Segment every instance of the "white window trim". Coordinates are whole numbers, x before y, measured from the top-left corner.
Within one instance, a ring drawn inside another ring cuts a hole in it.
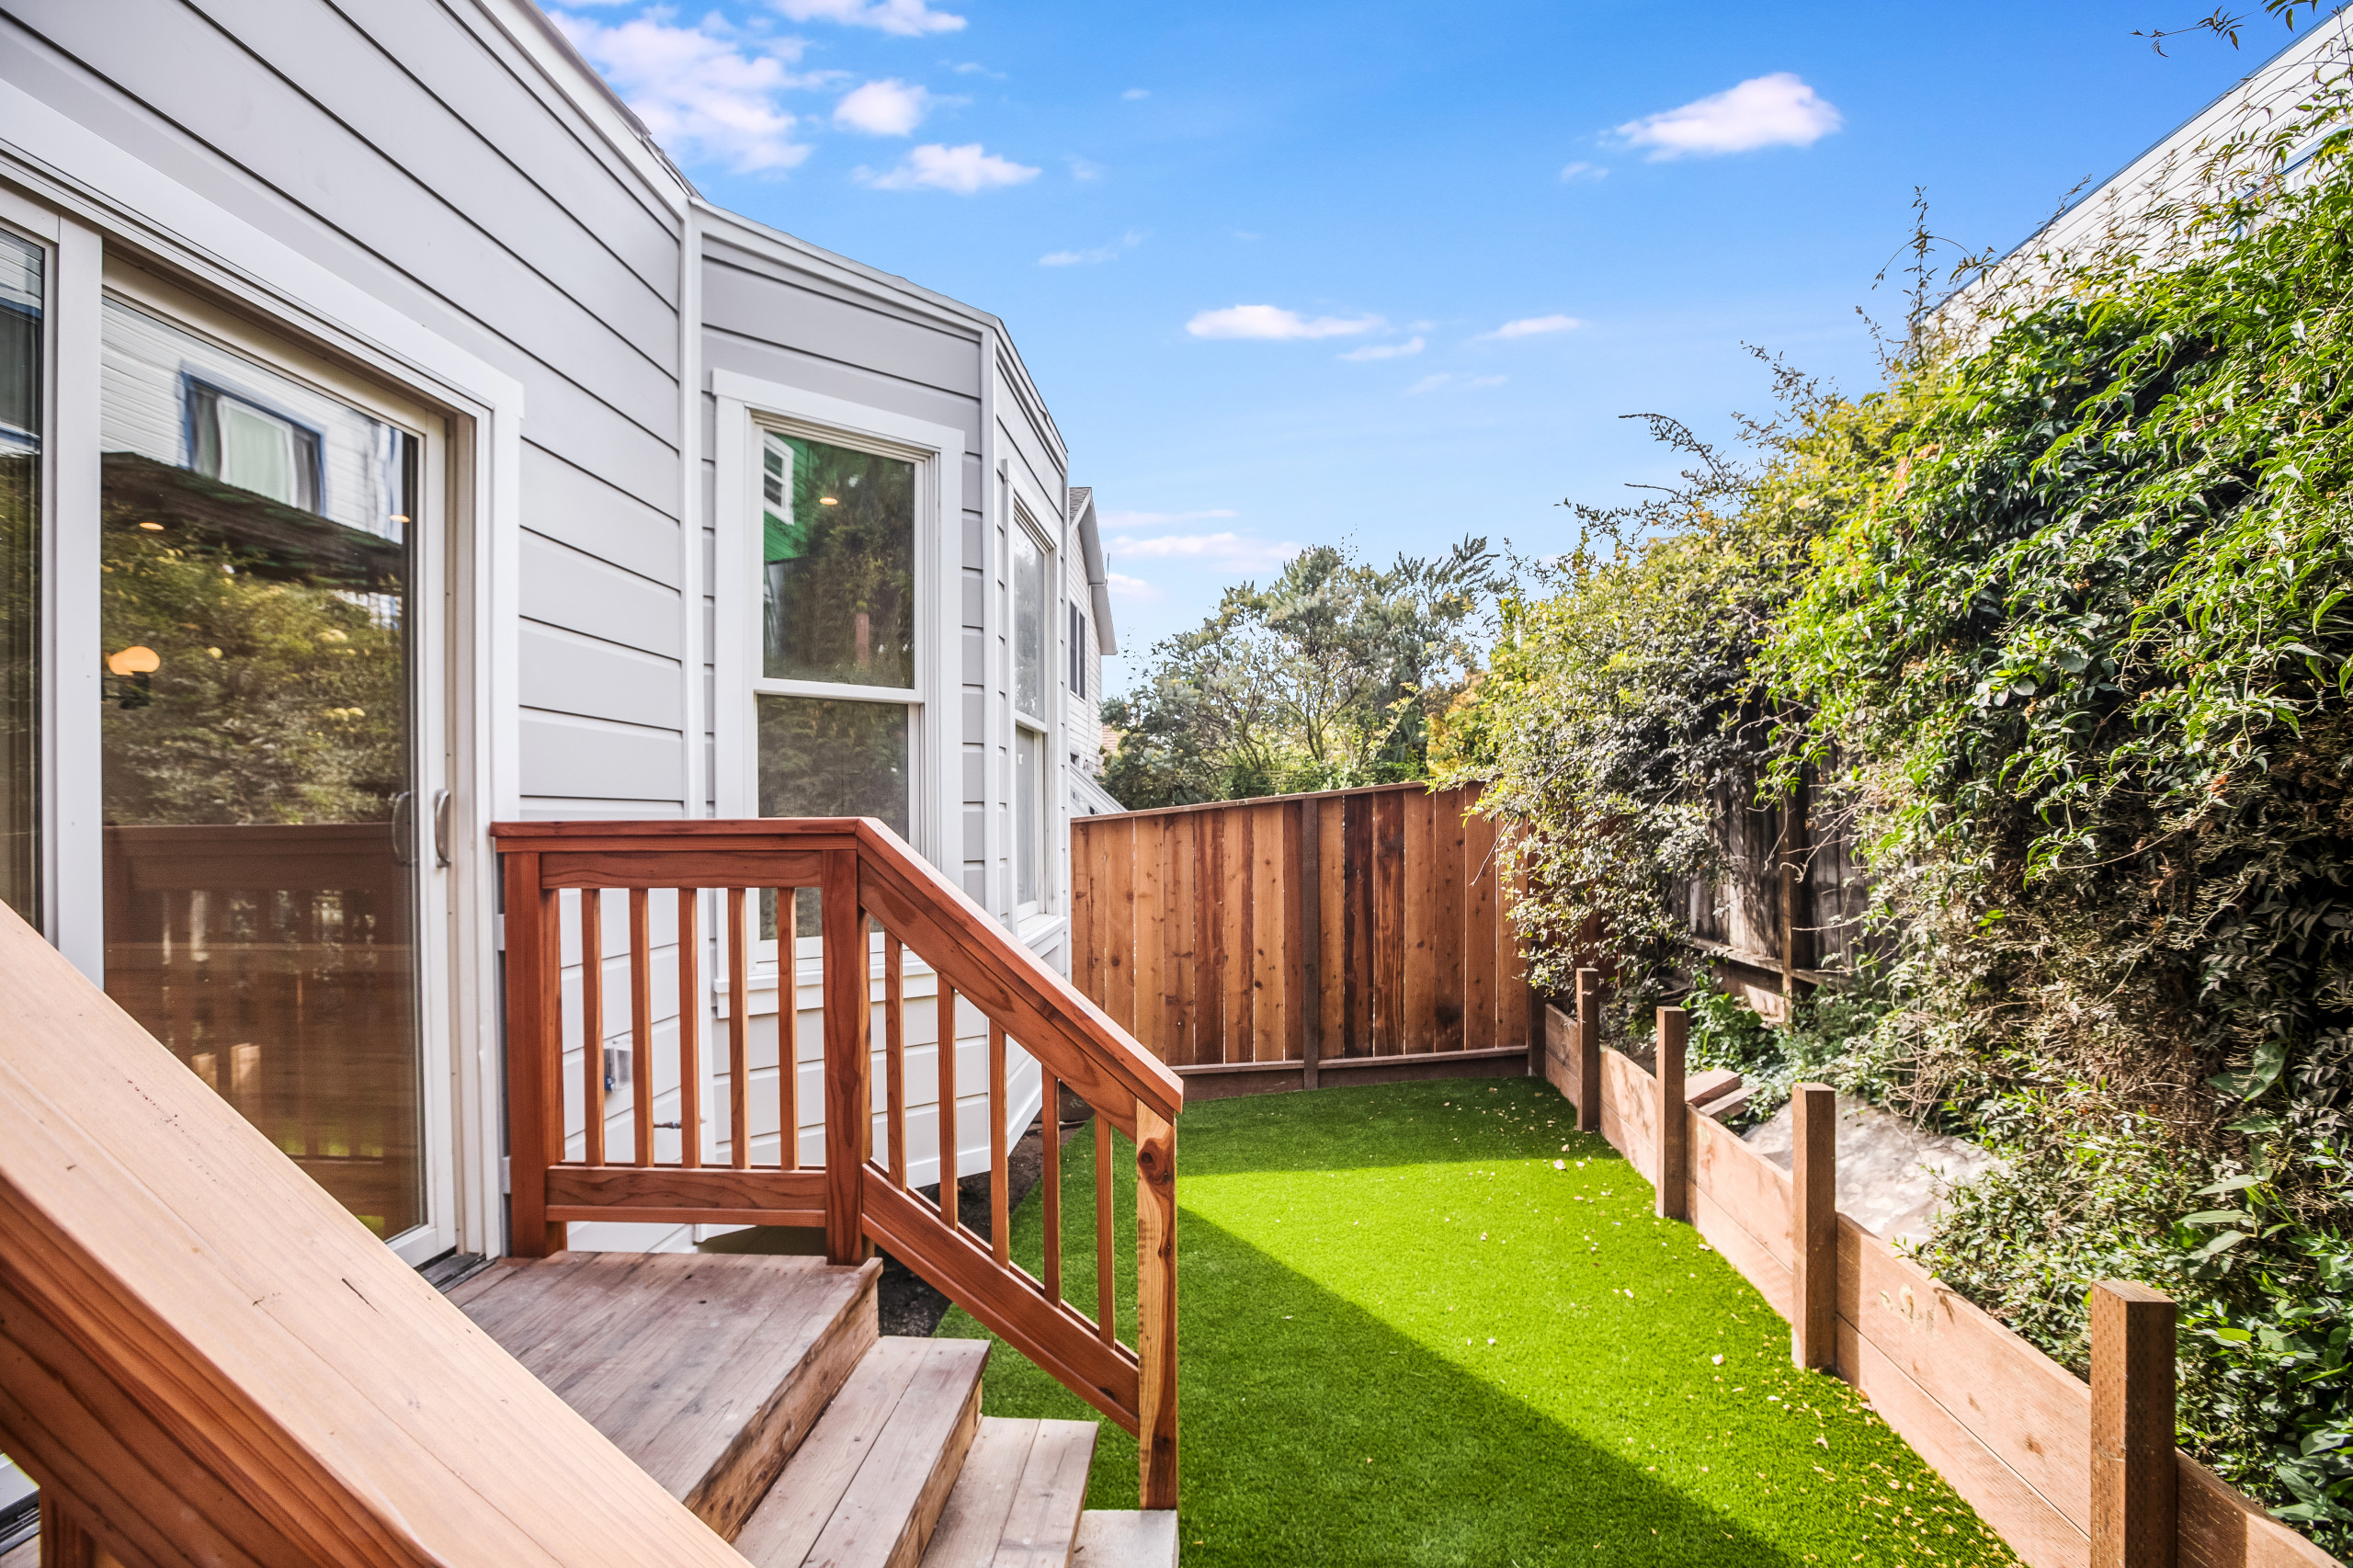
[[[962,430],[724,369],[713,369],[710,388],[717,405],[715,506],[714,795],[720,817],[741,818],[757,814],[756,695],[769,693],[887,702],[911,709],[909,831],[915,848],[938,867],[955,845],[949,830],[961,810],[961,797],[950,802],[950,755],[959,752],[957,639],[946,625],[961,564],[960,523],[965,437]],[[912,689],[767,679],[760,674],[756,506],[760,436],[771,428],[790,428],[916,463],[915,682]]]

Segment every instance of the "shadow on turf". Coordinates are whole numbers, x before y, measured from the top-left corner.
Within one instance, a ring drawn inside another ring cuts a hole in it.
[[[1182,1515],[1188,1563],[1417,1564],[1722,1563],[1749,1568],[1800,1560],[1714,1508],[1684,1496],[1637,1463],[1605,1449],[1218,1226],[1188,1213],[1179,1228],[1184,1278]],[[1239,1344],[1249,1353],[1230,1362],[1210,1348]],[[1256,1333],[1236,1335],[1237,1323],[1262,1323]],[[1214,1336],[1199,1331],[1223,1319]]]
[[[1188,1110],[1179,1123],[1179,1199],[1185,1176],[1297,1171],[1346,1172],[1410,1165],[1493,1163],[1498,1156],[1491,1150],[1470,1153],[1456,1139],[1467,1136],[1474,1123],[1490,1134],[1498,1113],[1507,1108],[1520,1112],[1511,1125],[1529,1144],[1518,1157],[1539,1158],[1567,1143],[1567,1158],[1622,1162],[1622,1155],[1597,1134],[1578,1134],[1575,1108],[1548,1085],[1530,1079],[1463,1079],[1383,1085],[1347,1086],[1212,1101]]]

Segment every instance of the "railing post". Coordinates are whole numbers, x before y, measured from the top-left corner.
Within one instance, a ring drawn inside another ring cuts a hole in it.
[[[1662,1007],[1657,1010],[1655,1074],[1657,1155],[1655,1212],[1659,1218],[1688,1220],[1688,1113],[1686,1102],[1686,1050],[1688,1039],[1688,1014],[1682,1008]]]
[[[863,1169],[870,1142],[869,1014],[870,967],[859,892],[859,851],[854,847],[827,851],[821,898],[826,1217],[826,1244],[829,1261],[841,1266],[861,1261],[866,1254],[862,1227]]]
[[[1602,1128],[1600,974],[1596,969],[1580,969],[1575,975],[1576,1060],[1574,1065],[1579,1131],[1598,1133]]]
[[[1823,1085],[1807,1083],[1795,1085],[1791,1101],[1793,1145],[1790,1230],[1793,1265],[1790,1313],[1793,1363],[1801,1369],[1827,1370],[1835,1367],[1836,1250],[1836,1108],[1834,1091]]]
[[[2175,1444],[2177,1309],[2171,1298],[2140,1284],[2104,1280],[2094,1285],[2089,1301],[2092,1402],[2091,1427],[2090,1568],[2174,1568],[2177,1559],[2177,1460]]]
[[[1137,1108],[1137,1229],[1136,1250],[1138,1310],[1140,1506],[1146,1510],[1173,1509],[1177,1506],[1177,1288],[1176,1233],[1176,1132],[1172,1122],[1139,1101]]]
[[[558,1074],[561,1059],[560,1016],[554,994],[561,961],[554,895],[540,887],[540,857],[535,852],[506,854],[505,900],[509,1218],[508,1251],[517,1257],[540,1257],[566,1249],[568,1227],[546,1221],[547,1166],[563,1153],[562,1096]]]

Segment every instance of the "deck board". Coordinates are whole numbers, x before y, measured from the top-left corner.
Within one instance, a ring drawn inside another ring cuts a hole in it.
[[[876,1336],[875,1287],[880,1264],[838,1268],[810,1257],[676,1254],[568,1254],[500,1267],[464,1283],[451,1297],[483,1328],[663,1486],[725,1538],[740,1528]]]

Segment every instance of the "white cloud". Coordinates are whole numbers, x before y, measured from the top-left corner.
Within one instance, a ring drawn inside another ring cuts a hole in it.
[[[845,96],[835,108],[834,119],[837,125],[875,135],[900,136],[910,135],[926,115],[933,99],[925,88],[892,78],[866,83]]]
[[[961,195],[1024,183],[1039,175],[1040,168],[1021,165],[985,152],[979,142],[952,148],[937,143],[915,146],[899,166],[878,175],[861,169],[858,176],[876,188],[896,190],[936,187]]]
[[[1420,394],[1444,390],[1464,391],[1503,385],[1508,378],[1502,375],[1461,377],[1452,373],[1441,372],[1424,377],[1405,390],[1408,395]]]
[[[1347,318],[1326,316],[1304,318],[1296,312],[1262,303],[1199,312],[1186,324],[1188,335],[1202,338],[1289,340],[1357,335],[1377,329],[1385,324],[1380,316]]]
[[[1212,533],[1180,534],[1142,539],[1121,537],[1109,540],[1108,548],[1126,557],[1197,563],[1222,573],[1238,574],[1274,569],[1301,552],[1303,547],[1292,541],[1270,542],[1250,538],[1230,530]]]
[[[1807,146],[1843,125],[1841,113],[1793,73],[1783,72],[1749,79],[1726,91],[1616,128],[1632,145],[1649,147],[1652,161],[1742,152],[1775,145]]]
[[[716,30],[722,23],[683,28],[642,17],[610,26],[556,11],[551,17],[584,55],[599,69],[659,142],[684,159],[723,163],[736,174],[778,173],[801,164],[813,149],[793,138],[799,119],[778,106],[777,96],[786,89],[808,85],[785,68],[800,53],[800,41],[787,39],[752,44]]]
[[[1090,182],[1100,178],[1104,172],[1103,165],[1083,157],[1072,156],[1066,160],[1073,179],[1081,182]]]
[[[1141,231],[1130,230],[1119,240],[1105,245],[1084,251],[1066,250],[1051,253],[1040,257],[1038,265],[1048,267],[1060,267],[1099,264],[1116,260],[1126,250],[1140,245],[1144,236]]]
[[[868,27],[901,37],[961,30],[967,24],[963,17],[931,9],[925,0],[769,0],[778,11],[794,22],[830,21],[850,26]]]
[[[1426,346],[1424,337],[1417,335],[1402,343],[1376,344],[1367,345],[1337,356],[1340,359],[1352,362],[1374,361],[1411,356],[1421,353]]]
[[[1151,584],[1107,569],[1107,585],[1113,595],[1121,598],[1140,602],[1154,601],[1161,597],[1159,590]]]
[[[1574,161],[1565,165],[1562,170],[1559,178],[1564,182],[1574,182],[1581,180],[1597,181],[1607,178],[1610,170],[1604,166],[1598,166],[1585,161]]]
[[[1585,324],[1578,319],[1563,313],[1511,320],[1490,333],[1482,335],[1483,338],[1492,340],[1509,340],[1578,329]]]
[[[1132,87],[1124,91],[1120,97],[1126,101],[1137,101],[1148,98],[1152,96],[1149,90],[1142,87]]]

